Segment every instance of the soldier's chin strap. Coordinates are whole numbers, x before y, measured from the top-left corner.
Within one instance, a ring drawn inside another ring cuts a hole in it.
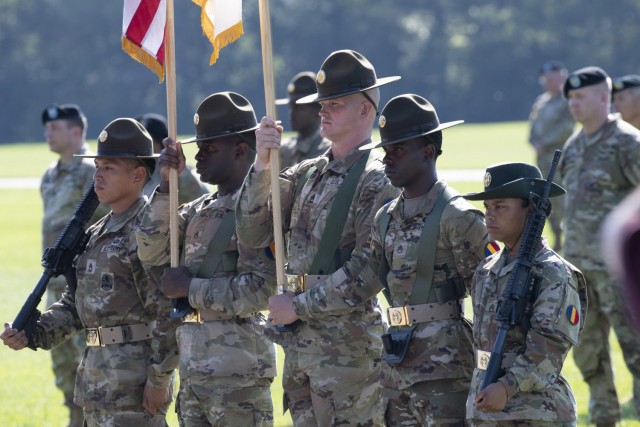
[[[373,107],[376,112],[376,116],[380,115],[379,114],[378,108],[376,104],[373,100],[366,92],[367,91],[364,91],[360,93],[371,103]]]

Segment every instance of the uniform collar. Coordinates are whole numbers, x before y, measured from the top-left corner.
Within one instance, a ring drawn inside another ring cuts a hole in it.
[[[368,155],[369,151],[360,151],[359,147],[371,142],[371,137],[359,144],[354,148],[345,156],[337,160],[331,160],[329,156],[331,155],[331,150],[327,150],[327,152],[316,159],[315,165],[318,170],[324,173],[330,170],[335,173],[342,175],[349,171],[354,164],[364,155]]]

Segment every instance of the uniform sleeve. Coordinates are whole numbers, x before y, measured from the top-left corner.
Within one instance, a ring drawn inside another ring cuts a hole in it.
[[[84,329],[77,312],[75,304],[75,299],[67,286],[60,300],[49,307],[41,316],[37,323],[33,338],[36,347],[48,350],[65,341],[79,331]]]
[[[223,273],[208,279],[192,277],[188,296],[191,307],[211,309],[234,315],[241,315],[266,310],[268,303],[268,298],[276,292],[275,265],[273,260],[268,257],[264,249],[251,249],[238,243],[238,250],[239,256],[237,264],[237,274]]]
[[[567,269],[564,264],[545,268],[541,280],[540,292],[533,306],[533,313],[531,319],[531,328],[527,335],[525,352],[514,359],[512,366],[507,369],[507,373],[499,379],[505,386],[509,398],[520,391],[524,392],[543,389],[554,383],[560,374],[565,359],[572,346],[577,344],[579,335],[584,319],[584,312],[579,291],[580,283],[578,274]]]
[[[620,169],[627,180],[634,188],[640,184],[640,138],[636,134],[632,135],[625,134],[619,144],[618,159],[617,159]]]
[[[392,186],[381,170],[377,170],[373,173],[369,173],[363,182],[355,207],[352,204],[354,226],[356,237],[355,246],[348,261],[324,282],[308,291],[297,296],[294,300],[294,308],[301,319],[309,318],[320,314],[331,315],[331,311],[338,310],[343,312],[347,306],[349,310],[354,310],[366,300],[376,295],[382,288],[377,277],[377,269],[374,265],[363,272],[371,257],[371,232],[376,212],[385,204],[399,195],[399,190]]]

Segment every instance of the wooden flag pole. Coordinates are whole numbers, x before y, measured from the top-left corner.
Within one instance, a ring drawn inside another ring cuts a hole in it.
[[[272,199],[273,223],[275,251],[276,273],[277,283],[280,288],[286,286],[286,279],[284,267],[284,242],[282,228],[282,217],[279,178],[280,162],[278,149],[271,149],[270,155],[271,195]],[[266,109],[266,114],[275,120],[276,116],[276,111],[272,57],[272,49],[269,4],[269,0],[259,0],[259,10],[264,82]]]
[[[174,8],[174,4],[173,0],[166,0],[166,10],[167,14],[166,25],[165,50],[165,62],[167,105],[168,136],[175,141],[177,137],[176,89],[175,58]],[[178,214],[178,171],[171,167],[169,179],[170,191],[169,195],[170,205],[170,216],[169,220],[170,240],[170,265],[175,268],[179,266]]]

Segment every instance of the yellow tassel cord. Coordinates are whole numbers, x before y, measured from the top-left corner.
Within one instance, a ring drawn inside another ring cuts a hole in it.
[[[122,46],[123,50],[129,54],[132,58],[146,66],[158,76],[160,82],[164,81],[164,67],[159,61],[146,51],[123,36],[121,40],[122,40]]]

